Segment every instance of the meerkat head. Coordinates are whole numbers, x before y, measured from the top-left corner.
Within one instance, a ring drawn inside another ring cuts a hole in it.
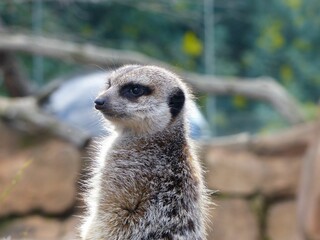
[[[184,83],[174,74],[164,69],[153,66],[128,65],[120,68],[113,72],[108,78],[106,87],[100,95],[95,99],[95,108],[101,111],[107,120],[113,123],[116,127],[128,130],[137,133],[150,133],[163,130],[178,119],[183,118],[183,111],[188,90]]]

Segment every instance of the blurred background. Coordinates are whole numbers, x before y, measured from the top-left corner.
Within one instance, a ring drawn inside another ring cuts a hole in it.
[[[208,187],[216,192],[212,196],[217,205],[212,211],[208,239],[222,240],[235,239],[243,240],[260,239],[265,240],[320,239],[320,156],[319,145],[320,41],[318,30],[320,26],[320,2],[315,0],[281,0],[277,1],[245,0],[161,0],[155,1],[119,0],[1,0],[0,6],[0,236],[15,239],[76,239],[76,229],[83,204],[79,195],[82,191],[78,184],[80,178],[85,181],[87,174],[86,169],[92,160],[87,153],[91,140],[108,134],[108,130],[101,125],[100,117],[93,109],[92,103],[108,75],[115,68],[130,63],[153,64],[169,68],[182,76],[195,93],[197,106],[193,106],[190,116],[191,137],[198,141]]]

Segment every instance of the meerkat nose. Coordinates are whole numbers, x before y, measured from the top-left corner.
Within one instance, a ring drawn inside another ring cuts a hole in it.
[[[105,100],[101,98],[97,98],[97,100],[96,98],[94,102],[95,104],[95,108],[98,109],[102,109],[104,104],[105,104]]]

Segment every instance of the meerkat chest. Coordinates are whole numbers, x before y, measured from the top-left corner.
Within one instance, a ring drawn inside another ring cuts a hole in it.
[[[157,199],[163,192],[166,199],[169,195],[180,197],[184,194],[196,192],[198,182],[193,174],[193,170],[187,155],[180,149],[170,149],[170,146],[151,144],[147,145],[141,145],[134,144],[123,146],[117,146],[109,151],[106,157],[106,162],[104,166],[102,179],[103,179],[102,189],[113,199],[113,195],[122,195],[122,197],[126,197],[143,193],[144,198]]]

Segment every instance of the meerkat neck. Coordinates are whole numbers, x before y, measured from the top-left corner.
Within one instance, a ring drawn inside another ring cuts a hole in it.
[[[168,125],[165,129],[158,131],[154,131],[138,132],[134,130],[130,129],[117,129],[118,134],[123,138],[127,138],[132,140],[135,139],[146,139],[161,138],[165,138],[170,139],[170,136],[174,138],[175,139],[180,136],[184,136],[186,132],[185,126],[185,122],[183,118],[179,118],[177,119],[176,119],[170,123]]]
[[[119,149],[127,151],[133,151],[134,149],[137,151],[145,151],[153,149],[161,149],[165,155],[171,156],[177,154],[181,148],[183,148],[189,143],[185,127],[184,119],[175,119],[175,121],[170,123],[163,131],[159,131],[152,134],[137,134],[130,132],[124,131],[118,134],[118,135],[113,146],[114,151]]]

